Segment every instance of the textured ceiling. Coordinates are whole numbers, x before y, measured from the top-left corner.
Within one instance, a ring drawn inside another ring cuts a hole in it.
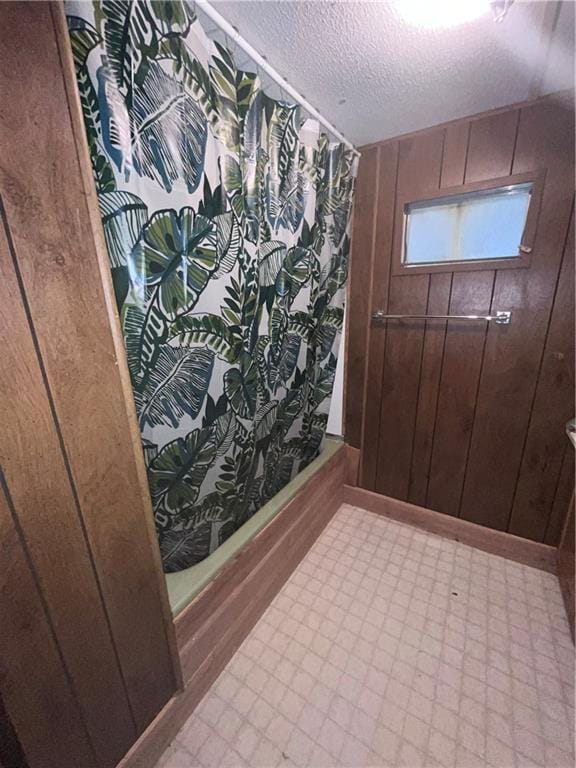
[[[424,30],[408,24],[398,13],[398,0],[369,1],[287,0],[219,0],[212,4],[298,91],[357,146],[569,87],[573,77],[574,5],[570,0],[563,2],[515,2],[503,24],[493,23],[490,13],[456,27]],[[245,56],[238,50],[238,58],[244,66]]]

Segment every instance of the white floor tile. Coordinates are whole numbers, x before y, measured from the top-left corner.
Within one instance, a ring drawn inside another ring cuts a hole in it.
[[[573,768],[574,654],[557,580],[553,576],[386,519],[344,504],[273,602],[160,761],[158,768],[406,768],[532,768]]]

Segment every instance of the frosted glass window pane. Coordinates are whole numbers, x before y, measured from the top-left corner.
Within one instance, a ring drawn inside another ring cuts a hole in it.
[[[529,183],[427,201],[411,203],[405,207],[406,219],[404,264],[420,264],[508,258],[518,257],[533,186]]]

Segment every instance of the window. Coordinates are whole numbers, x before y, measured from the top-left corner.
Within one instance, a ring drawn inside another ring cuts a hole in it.
[[[534,181],[471,191],[465,193],[406,203],[404,207],[405,231],[402,259],[404,267],[423,265],[517,258],[530,248],[522,246],[530,204],[534,191]]]

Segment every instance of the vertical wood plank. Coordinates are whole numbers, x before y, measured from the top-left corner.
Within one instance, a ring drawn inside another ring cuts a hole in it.
[[[426,321],[415,430],[408,500],[414,504],[425,505],[430,472],[432,449],[447,326],[446,322],[440,321]],[[446,127],[440,184],[441,188],[459,185],[464,182],[470,125],[466,120]],[[435,273],[430,276],[430,287],[427,314],[448,314],[452,284],[452,274],[448,273]]]
[[[380,440],[378,446],[378,462],[375,491],[403,500],[407,499],[412,455],[425,322],[417,320],[388,322],[385,356],[382,380],[380,424]],[[414,275],[403,277],[392,276],[388,311],[393,314],[425,314],[428,299],[429,275]]]
[[[29,764],[46,768],[61,768],[68,766],[97,767],[97,763],[57,645],[46,616],[35,581],[11,514],[3,487],[0,487],[0,604],[3,628],[0,632],[0,670],[3,702]]]
[[[512,172],[512,168],[518,127],[519,110],[509,110],[477,119],[471,121],[465,177],[466,183],[488,180],[508,175]]]
[[[510,532],[542,542],[547,529],[562,466],[563,455],[567,446],[565,424],[573,415],[575,382],[574,377],[574,330],[572,320],[575,312],[574,299],[574,215],[572,221],[560,272],[534,400],[531,410],[529,426],[520,467],[509,527]]]
[[[0,461],[18,516],[18,520],[31,562],[37,573],[48,611],[95,750],[102,763],[111,765],[122,756],[136,735],[127,697],[81,523],[61,450],[49,402],[12,260],[15,255],[10,249],[8,225],[0,197],[0,324],[3,330],[3,354],[0,369],[0,421],[2,428],[0,443]],[[107,718],[102,716],[103,707],[107,712]]]
[[[456,516],[459,512],[475,415],[477,393],[487,329],[485,322],[465,323],[448,322],[433,444],[426,506]],[[470,122],[464,181],[470,183],[510,174],[516,138],[518,115],[515,110],[485,117]],[[449,314],[486,313],[490,311],[494,279],[494,270],[454,273]],[[458,182],[462,170],[461,165],[447,176]],[[463,137],[461,133],[457,138],[461,164]]]
[[[511,326],[493,326],[489,327],[478,397],[475,421],[462,504],[461,517],[505,531],[508,527],[511,507],[518,476],[551,308],[570,216],[573,190],[574,157],[573,152],[573,116],[563,106],[550,100],[522,109],[513,168],[516,174],[544,167],[547,171],[539,222],[529,269],[499,270],[496,280],[492,308],[512,310],[513,320]],[[523,527],[517,516],[516,531]],[[486,484],[487,477],[493,478],[493,482]]]
[[[398,143],[393,142],[380,147],[379,177],[378,189],[373,192],[377,195],[376,230],[373,263],[373,272],[371,298],[369,305],[369,316],[378,309],[387,310],[389,289],[394,220],[395,198],[399,150]],[[370,324],[368,339],[368,356],[364,390],[362,394],[364,403],[364,414],[361,437],[361,457],[359,485],[372,490],[375,484],[380,426],[380,409],[383,359],[386,341],[386,324]]]
[[[449,321],[447,330],[429,477],[426,506],[434,510],[457,516],[467,463],[467,452],[472,430],[478,381],[480,373],[485,334],[485,321],[465,322]],[[453,277],[449,314],[484,314],[489,312],[494,279],[492,271],[467,272],[455,273]]]
[[[360,448],[364,400],[363,396],[366,371],[370,305],[369,299],[373,259],[378,177],[378,148],[373,148],[363,153],[360,160],[355,195],[353,226],[349,281],[349,298],[348,311],[346,382],[345,437],[347,444]]]
[[[445,321],[432,320],[426,322],[419,387],[417,411],[414,428],[414,439],[408,495],[408,501],[421,506],[425,505],[430,469],[430,464],[438,400],[438,395],[447,325]],[[451,273],[437,273],[430,276],[430,288],[426,314],[448,314],[452,281]]]
[[[444,151],[441,174],[441,187],[448,187],[460,185],[464,183],[470,131],[470,121],[462,121],[451,125],[446,128],[445,136]]]
[[[2,183],[24,287],[71,474],[74,483],[122,673],[139,730],[145,728],[176,689],[171,623],[167,619],[167,598],[159,566],[158,545],[153,539],[149,493],[144,481],[142,456],[133,443],[135,420],[133,403],[125,403],[126,360],[118,342],[120,335],[102,249],[96,249],[94,217],[87,208],[95,204],[84,186],[80,157],[86,163],[85,143],[77,143],[78,124],[74,135],[63,76],[67,71],[69,92],[74,89],[70,49],[57,49],[57,33],[49,3],[7,3],[0,5],[4,41],[1,83],[4,113],[2,128]],[[63,8],[54,5],[54,11],[63,26]],[[60,62],[63,51],[68,57],[64,71]],[[11,76],[14,71],[21,73],[17,80]]]
[[[425,322],[418,321],[400,322],[390,320],[387,324],[385,357],[383,367],[380,420],[380,436],[375,491],[404,500],[408,495],[420,372]],[[414,195],[439,188],[442,160],[444,130],[440,129],[415,138],[400,141],[397,186],[397,195]],[[430,280],[427,274],[391,276],[388,307],[390,313],[426,313]],[[396,253],[402,248],[402,227],[403,213],[396,205],[393,241],[393,248]]]

